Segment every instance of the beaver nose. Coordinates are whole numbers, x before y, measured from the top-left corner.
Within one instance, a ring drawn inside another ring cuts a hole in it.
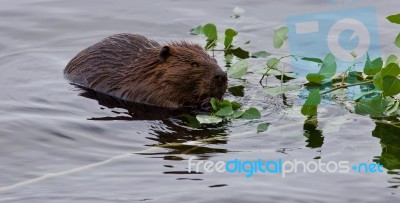
[[[224,72],[220,72],[222,73],[219,73],[214,76],[214,80],[219,83],[222,83],[227,81],[227,74]]]

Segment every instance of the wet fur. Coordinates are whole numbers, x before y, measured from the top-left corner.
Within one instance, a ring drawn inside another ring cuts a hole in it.
[[[221,69],[216,62],[214,58],[211,57],[198,45],[186,42],[174,42],[163,46],[156,42],[140,35],[130,34],[123,33],[111,36],[83,50],[69,62],[64,71],[65,77],[74,83],[124,100],[164,107],[177,108],[187,106],[196,107],[200,106],[202,101],[211,97],[216,97],[221,99],[226,90],[227,86],[226,74]],[[215,81],[215,75],[225,75],[224,81]],[[199,67],[193,67],[193,62],[199,63]]]

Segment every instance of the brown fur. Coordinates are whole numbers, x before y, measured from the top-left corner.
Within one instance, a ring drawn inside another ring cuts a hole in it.
[[[227,80],[226,75],[218,65],[215,59],[211,57],[198,45],[186,42],[174,42],[163,46],[156,42],[148,39],[140,35],[128,34],[118,34],[106,38],[99,42],[83,50],[69,62],[64,71],[65,76],[74,83],[124,100],[164,107],[177,108],[187,106],[194,107],[198,107],[206,100],[212,97],[221,99],[227,88]]]

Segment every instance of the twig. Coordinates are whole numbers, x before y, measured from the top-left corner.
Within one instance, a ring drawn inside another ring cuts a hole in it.
[[[282,59],[289,57],[295,57],[292,55],[286,55],[288,56],[283,56],[279,58],[276,62],[269,67],[268,67],[267,71],[263,74],[259,82],[260,84],[260,85],[264,87],[264,85],[262,83],[263,79],[265,78],[269,71],[269,70],[274,69],[275,69],[274,66],[279,63]]]
[[[346,85],[341,85],[337,87],[333,88],[329,90],[324,91],[319,94],[323,95],[321,94],[326,94],[337,90],[350,87],[355,86],[357,86],[365,84],[369,84],[373,82],[373,80],[368,80],[370,81],[360,82],[362,83],[357,83]]]

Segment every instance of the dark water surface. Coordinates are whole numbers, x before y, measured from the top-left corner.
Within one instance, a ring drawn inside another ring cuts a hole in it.
[[[235,97],[227,92],[226,98],[237,100],[246,105],[259,107],[263,114],[262,119],[254,121],[235,121],[223,124],[206,126],[198,129],[187,127],[183,121],[159,110],[146,114],[125,109],[103,100],[98,101],[91,94],[71,85],[63,78],[62,69],[77,52],[109,35],[122,32],[138,33],[162,42],[182,39],[203,43],[204,38],[189,35],[188,30],[196,25],[211,22],[216,23],[220,28],[235,27],[240,33],[240,40],[252,40],[251,50],[271,50],[274,54],[288,54],[288,49],[274,50],[272,44],[273,30],[283,25],[287,16],[346,8],[340,4],[334,5],[318,0],[280,1],[124,1],[89,0],[81,1],[29,0],[2,0],[0,9],[0,202],[134,202],[138,201],[161,202],[392,202],[399,199],[400,171],[400,130],[384,122],[375,122],[368,117],[351,114],[345,105],[325,105],[319,111],[317,128],[307,124],[306,118],[300,115],[300,107],[286,108],[281,97],[272,98],[263,93],[258,83],[258,75],[246,76],[250,84],[245,86],[245,97]],[[385,167],[383,173],[293,173],[284,178],[277,174],[258,174],[246,179],[244,174],[216,173],[187,174],[188,160],[192,156],[203,160],[226,161],[233,159],[250,160],[295,160],[348,161],[352,163],[366,163],[381,162]],[[381,47],[384,55],[397,51],[392,42],[400,28],[385,21],[387,15],[397,13],[400,4],[397,0],[379,1],[358,1],[349,7],[372,6],[377,8]],[[234,6],[246,8],[246,14],[240,19],[230,18]],[[256,134],[256,125],[262,122],[272,123],[266,134]],[[288,94],[286,104],[298,104],[298,95]],[[194,141],[219,136],[225,137],[204,142]],[[250,68],[252,72],[262,67],[261,61]],[[230,86],[242,84],[241,80],[229,80]],[[169,143],[185,143],[180,145],[153,146]],[[219,64],[224,64],[223,57],[217,54]]]

